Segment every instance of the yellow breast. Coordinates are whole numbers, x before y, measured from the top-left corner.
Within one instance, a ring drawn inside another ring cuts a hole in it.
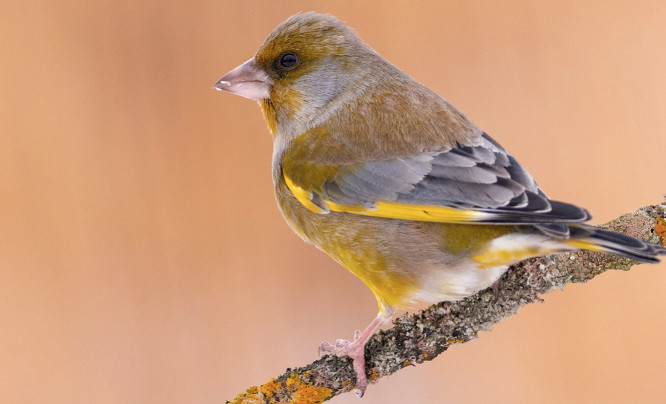
[[[409,264],[401,262],[391,254],[389,246],[380,243],[378,223],[381,219],[343,213],[318,214],[304,207],[290,191],[283,179],[276,188],[276,195],[278,203],[286,220],[292,229],[304,239],[322,250],[364,282],[372,291],[378,300],[380,311],[384,312],[390,307],[404,307],[418,288],[418,279],[408,271],[401,271],[399,268]]]

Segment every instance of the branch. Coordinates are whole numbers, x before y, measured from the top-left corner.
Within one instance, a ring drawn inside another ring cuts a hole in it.
[[[405,367],[434,359],[453,344],[464,343],[476,338],[479,331],[490,331],[493,325],[515,314],[521,306],[541,300],[539,296],[556,288],[563,288],[565,284],[585,282],[610,269],[629,270],[637,261],[603,253],[575,251],[551,255],[527,260],[512,266],[500,280],[501,290],[498,301],[494,302],[493,291],[487,289],[461,301],[453,302],[441,302],[410,316],[406,314],[393,321],[394,327],[374,335],[366,345],[366,371],[370,383],[375,383],[382,377],[387,376]],[[229,403],[320,403],[340,394],[354,390],[355,376],[350,358],[327,355],[304,367],[286,369],[285,373],[260,386],[253,386]],[[646,206],[613,220],[602,227],[652,242],[666,244],[665,202],[660,205]]]

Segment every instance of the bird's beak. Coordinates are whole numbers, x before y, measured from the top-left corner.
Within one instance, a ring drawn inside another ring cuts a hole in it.
[[[219,91],[226,91],[257,101],[271,97],[270,93],[273,83],[270,77],[266,74],[264,70],[257,66],[254,57],[229,72],[216,82],[213,88]]]

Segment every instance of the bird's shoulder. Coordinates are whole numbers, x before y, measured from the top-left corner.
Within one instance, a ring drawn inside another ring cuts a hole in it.
[[[461,112],[451,104],[425,87],[408,78],[391,83],[381,83],[368,88],[359,89],[362,93],[334,106],[322,116],[326,117],[294,137],[285,150],[284,161],[300,164],[307,162],[327,166],[336,166],[409,157],[419,154],[446,151],[457,145],[476,145],[480,143],[483,132]]]

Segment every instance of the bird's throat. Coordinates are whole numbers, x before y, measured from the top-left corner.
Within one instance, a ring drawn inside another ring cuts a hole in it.
[[[273,105],[270,99],[266,98],[260,101],[260,105],[270,132],[273,137],[275,137],[277,132],[277,124],[276,113]]]

